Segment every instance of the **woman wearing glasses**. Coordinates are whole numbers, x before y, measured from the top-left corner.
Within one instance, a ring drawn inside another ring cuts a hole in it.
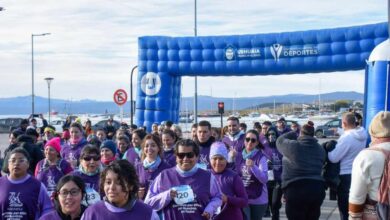
[[[102,173],[100,178],[100,188],[105,194],[104,201],[101,201],[89,207],[84,213],[81,219],[88,220],[122,220],[126,219],[149,220],[160,220],[157,214],[150,206],[146,205],[136,198],[139,186],[137,176],[134,167],[126,160],[117,160],[108,165]]]
[[[102,169],[100,159],[100,152],[99,148],[98,148],[93,145],[88,144],[82,149],[80,157],[80,164],[78,168],[71,175],[79,176],[85,183],[86,192],[86,196],[83,201],[83,204],[88,206],[96,203],[101,200],[101,196],[99,192],[99,188],[100,184],[99,180],[99,176]]]
[[[163,150],[159,136],[149,134],[145,136],[142,144],[142,148],[141,159],[142,163],[137,163],[135,167],[137,174],[139,178],[139,182],[140,186],[138,194],[138,198],[142,200],[145,198],[146,194],[151,183],[156,177],[159,173],[165,169],[173,167],[169,165],[163,160],[162,161]]]
[[[251,220],[257,220],[262,219],[267,207],[268,201],[268,193],[266,184],[268,180],[267,171],[268,173],[267,159],[263,152],[264,147],[259,141],[259,133],[255,130],[248,130],[245,135],[245,147],[240,155],[238,153],[235,161],[236,169],[240,175],[249,198],[248,203],[249,205],[243,209],[246,219]]]
[[[60,138],[56,137],[47,142],[44,148],[45,159],[39,161],[35,169],[35,177],[45,185],[47,189],[49,197],[55,192],[57,183],[61,177],[73,171],[72,167],[70,165],[67,161],[62,159],[60,155],[61,147],[60,142]]]
[[[210,219],[216,211],[221,205],[221,193],[215,177],[208,171],[198,168],[197,162],[200,151],[199,146],[193,141],[188,139],[184,139],[177,142],[175,150],[177,166],[165,170],[160,173],[150,187],[147,195],[145,199],[145,203],[151,205],[156,210],[161,212],[163,219],[168,220],[203,219]]]
[[[86,206],[82,205],[81,202],[86,193],[85,190],[85,185],[83,181],[80,177],[71,175],[66,175],[61,178],[58,183],[54,197],[55,210],[52,211],[45,215],[40,218],[40,220],[79,220],[86,208]]]
[[[29,168],[29,154],[22,148],[18,147],[10,152],[8,160],[9,175],[0,177],[0,213],[1,219],[16,219],[25,220],[36,219],[52,210],[52,206],[45,187],[44,184],[35,179],[27,172]]]

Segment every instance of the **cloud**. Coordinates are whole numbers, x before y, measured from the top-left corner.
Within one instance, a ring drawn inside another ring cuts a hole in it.
[[[0,80],[0,97],[10,97],[31,94],[31,35],[50,31],[51,35],[34,38],[35,66],[35,95],[46,96],[47,88],[43,78],[49,76],[54,77],[52,97],[78,100],[82,99],[111,100],[113,92],[118,88],[129,88],[130,69],[137,64],[138,52],[138,37],[150,35],[194,36],[194,0],[146,0],[142,1],[104,0],[70,0],[66,1],[46,0],[39,1],[23,0],[14,1],[8,0],[0,3],[6,10],[0,12],[0,67],[2,80]],[[234,0],[216,1],[198,0],[198,36],[219,35],[252,34],[329,28],[382,22],[387,20],[386,1],[382,0],[365,1],[361,0],[327,1],[299,0],[295,1],[281,0],[246,0],[238,1]],[[348,90],[363,91],[363,73],[359,72],[296,75],[290,76],[226,77],[199,77],[199,94],[208,94],[212,86],[213,96],[252,96],[293,93],[297,92],[316,94],[318,90],[318,78],[323,78],[323,91]],[[183,96],[193,95],[193,77],[183,77]],[[226,85],[233,89],[226,90]]]

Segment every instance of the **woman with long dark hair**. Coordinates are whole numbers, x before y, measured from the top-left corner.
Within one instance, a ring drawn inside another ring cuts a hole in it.
[[[54,210],[47,214],[41,217],[40,220],[79,220],[86,208],[85,206],[81,204],[82,199],[84,198],[86,194],[84,181],[80,177],[71,175],[66,175],[61,178],[58,183],[54,197],[55,210]]]
[[[127,219],[150,220],[159,220],[157,213],[149,206],[143,203],[137,199],[137,195],[139,187],[138,179],[134,167],[126,160],[116,160],[107,166],[100,176],[100,190],[105,193],[104,201],[101,201],[89,207],[84,213],[81,219],[88,220],[120,220]]]

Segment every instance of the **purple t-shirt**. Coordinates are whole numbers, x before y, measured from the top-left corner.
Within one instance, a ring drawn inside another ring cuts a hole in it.
[[[123,220],[127,219],[146,220],[159,220],[158,215],[153,211],[151,207],[139,201],[135,201],[135,203],[130,210],[116,207],[109,203],[105,201],[101,201],[93,205],[86,209],[81,219],[84,220]]]
[[[132,165],[137,165],[135,164],[139,163],[140,159],[139,155],[136,152],[134,148],[135,147],[131,147],[125,152],[125,156],[124,154],[123,159],[125,159],[129,161]]]
[[[244,146],[245,137],[245,133],[241,133],[241,132],[234,136],[229,135],[225,135],[221,142],[223,142],[231,149],[235,149],[236,151],[241,153],[245,145]]]
[[[36,174],[36,179],[42,182],[46,187],[49,197],[56,190],[56,186],[60,178],[68,173],[72,171],[72,169],[69,163],[65,160],[61,159],[58,161],[58,165],[51,165],[45,164],[46,160],[47,159],[42,159],[44,160],[39,161],[36,168],[37,173]]]
[[[72,145],[68,143],[66,143],[62,146],[61,151],[61,157],[67,161],[71,165],[73,169],[76,169],[79,164],[79,159],[83,148],[87,143],[87,142],[84,138],[82,139],[81,139],[79,143],[75,145]]]
[[[26,175],[25,177],[19,180],[11,180],[8,176],[0,177],[0,209],[1,219],[16,219],[23,220],[38,219],[40,216],[49,212],[53,209],[45,187],[42,183],[37,180],[29,175]]]

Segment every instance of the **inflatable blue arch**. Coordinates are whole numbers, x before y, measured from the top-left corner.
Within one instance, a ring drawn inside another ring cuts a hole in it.
[[[366,68],[368,72],[374,68],[374,64],[366,65],[370,54],[376,46],[388,38],[387,22],[353,27],[281,33],[246,35],[220,36],[189,37],[146,36],[139,38],[138,85],[136,104],[136,125],[145,126],[149,129],[153,123],[158,123],[169,119],[177,124],[179,115],[181,80],[181,76],[227,76],[297,74],[323,72],[357,70]],[[376,83],[384,78],[366,78],[365,98],[366,103],[378,103],[378,100],[371,100],[367,94],[372,94],[376,99],[383,94],[375,88],[370,88],[366,83]],[[366,109],[374,108],[373,113],[378,108],[366,105]]]

